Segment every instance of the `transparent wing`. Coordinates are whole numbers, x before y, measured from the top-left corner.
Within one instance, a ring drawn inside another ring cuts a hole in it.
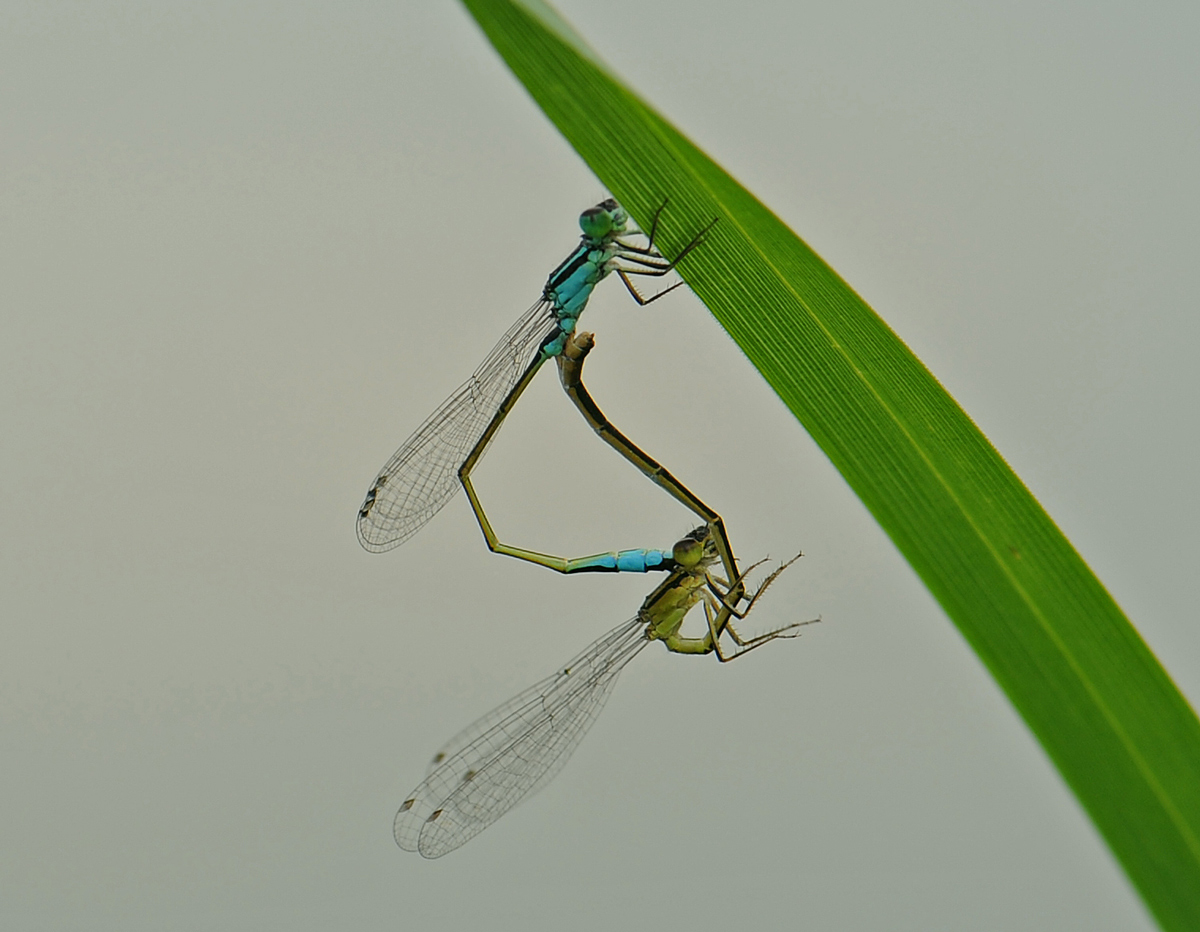
[[[374,480],[359,513],[356,527],[361,545],[370,552],[381,552],[395,548],[413,535],[445,505],[459,488],[457,471],[483,433],[498,408],[536,358],[541,345],[558,326],[549,302],[540,299],[510,328],[471,377],[452,394],[391,457]]]
[[[621,670],[647,643],[644,620],[636,616],[595,642],[559,671],[516,696],[454,736],[435,757],[429,773],[400,808],[393,825],[398,846],[430,858],[440,857],[465,843],[558,773],[603,708]]]

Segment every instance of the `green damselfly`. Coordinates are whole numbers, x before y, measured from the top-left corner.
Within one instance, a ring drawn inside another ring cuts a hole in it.
[[[743,618],[774,579],[797,558],[782,564],[750,596],[744,594],[744,574],[730,582],[714,575],[710,568],[720,560],[707,523],[674,544],[670,574],[645,600],[635,616],[599,639],[551,676],[521,692],[450,739],[433,758],[427,776],[403,803],[394,820],[394,837],[401,848],[435,859],[461,846],[558,773],[596,719],[624,666],[652,641],[661,641],[671,653],[714,654],[724,663],[776,638],[797,636],[808,621],[793,623],[752,638],[743,638],[733,627],[732,618]],[[708,630],[700,637],[681,636],[680,629],[686,615],[698,603],[703,605]],[[727,654],[720,641],[727,633],[739,649]]]

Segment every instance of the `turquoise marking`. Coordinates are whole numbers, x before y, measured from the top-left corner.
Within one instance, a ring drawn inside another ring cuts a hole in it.
[[[660,566],[669,555],[660,550],[627,550],[618,553],[616,564],[619,572],[647,572]]]
[[[656,549],[639,549],[605,553],[569,561],[571,572],[631,572],[644,573],[660,570],[669,570],[674,564],[671,552]]]
[[[557,305],[558,316],[562,319],[578,317],[589,298],[595,286],[606,273],[602,268],[598,268],[588,262],[567,282],[556,290],[554,297]]]
[[[552,340],[546,344],[541,351],[543,359],[561,355],[571,331],[562,331]]]

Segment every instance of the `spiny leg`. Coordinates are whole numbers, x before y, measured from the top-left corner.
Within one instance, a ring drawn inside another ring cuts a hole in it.
[[[694,249],[702,243],[713,226],[719,221],[719,217],[715,218],[692,238],[674,259],[661,262],[651,261],[655,259],[665,259],[660,252],[654,249],[654,241],[657,231],[660,216],[667,206],[668,198],[655,212],[646,248],[640,248],[617,240],[626,254],[619,254],[618,258],[644,267],[639,269],[614,266],[615,270],[631,295],[639,305],[644,306],[663,296],[681,285],[682,281],[648,298],[644,298],[632,283],[629,275],[640,275],[654,277],[660,277],[669,273]]]
[[[663,204],[656,210],[650,231],[647,236],[648,244],[646,248],[631,247],[618,240],[618,244],[632,252],[638,252],[644,255],[656,255],[663,258],[661,253],[654,249],[654,243],[660,217],[669,202],[665,198]],[[716,217],[695,234],[674,259],[668,261],[668,267],[672,268],[684,259],[689,253],[703,242],[707,234],[719,221],[720,217]]]
[[[647,601],[643,608],[653,619],[656,612],[661,616],[663,612],[662,606],[667,605],[666,615],[675,612],[673,626],[657,635],[669,650],[676,653],[701,654],[715,652],[720,662],[727,662],[773,639],[797,637],[800,632],[796,629],[813,622],[809,621],[788,624],[751,638],[743,638],[734,628],[731,621],[736,611],[722,592],[716,588],[712,576],[702,567],[698,567],[693,584],[689,586],[685,604],[681,606],[677,599],[672,605],[666,598],[655,598],[671,594],[664,591],[672,582],[665,582]],[[707,628],[704,637],[685,636],[680,634],[679,628],[686,614],[697,602],[702,602]],[[749,599],[749,605],[738,617],[748,614],[759,596],[775,578],[795,560],[793,559],[775,571]],[[721,639],[727,631],[740,650],[730,654],[723,649]],[[737,588],[744,587],[745,572],[735,579]],[[760,561],[746,571],[750,571],[764,561]],[[675,584],[679,588],[684,584]]]
[[[705,580],[709,590],[717,596],[732,612],[736,611],[736,605],[742,601],[749,598],[745,593],[745,580],[749,573],[767,561],[766,557],[752,564],[736,576],[732,584],[725,579],[710,572],[706,574]],[[736,589],[738,593],[736,600],[732,603],[727,602],[726,596]],[[724,587],[724,592],[718,587]]]
[[[615,258],[638,264],[642,268],[635,268],[613,264],[611,269],[617,272],[618,276],[631,296],[639,306],[645,306],[663,297],[684,284],[680,281],[648,297],[643,296],[638,290],[629,276],[634,275],[653,277],[662,277],[670,273],[675,268],[675,263],[665,262],[660,263],[626,254],[619,254]],[[663,258],[654,252],[655,258]]]
[[[617,274],[631,296],[639,306],[645,306],[663,297],[684,284],[682,281],[678,282],[663,290],[648,297],[643,297],[629,278],[628,274],[658,275],[667,273],[641,272],[618,269]]]
[[[754,637],[745,639],[738,634],[730,621],[726,606],[709,593],[705,593],[704,610],[709,629],[708,639],[720,662],[729,662],[742,656],[762,645],[776,639],[797,637],[801,634],[797,629],[806,625],[818,622],[819,618],[785,625]],[[720,634],[727,632],[740,649],[734,653],[727,655],[721,646]]]
[[[638,247],[627,244],[619,239],[615,240],[623,248],[649,255],[650,254],[661,256],[654,248],[654,243],[660,218],[669,203],[669,196],[665,196],[661,205],[655,210],[650,230],[647,235],[647,247]]]
[[[634,263],[641,268],[630,268],[613,265],[611,269],[616,270],[622,269],[631,274],[641,274],[655,276],[665,275],[674,268],[674,263],[669,262],[655,252],[649,259],[639,255],[627,254],[623,252],[618,252],[612,258]]]
[[[740,620],[745,618],[759,598],[772,582],[785,570],[802,557],[803,553],[798,553],[795,557],[782,564],[768,576],[751,596],[745,596],[744,579],[749,572],[767,560],[761,560],[747,568],[735,581],[736,586],[741,592],[734,604],[730,604],[727,597],[734,587],[728,587],[723,593],[718,586],[725,582],[710,574],[707,579],[707,584],[710,591],[732,615]],[[743,600],[749,600],[745,608],[739,610],[736,605]]]
[[[795,630],[805,626],[818,623],[823,619],[817,618],[788,624],[759,635],[746,639],[741,638],[731,624],[726,624],[726,630],[738,646],[744,649],[729,659],[740,655],[751,649],[776,638],[791,638],[800,636],[801,631]]]
[[[643,266],[642,268],[632,268],[613,265],[614,269],[632,297],[640,306],[644,306],[664,296],[682,285],[681,281],[647,298],[642,296],[630,278],[631,274],[652,277],[662,277],[671,272],[688,253],[702,242],[708,230],[717,222],[717,217],[689,243],[675,260],[659,263],[626,254],[618,254],[617,258]],[[653,256],[660,255],[653,252]]]
[[[722,590],[719,584],[726,583],[711,574],[706,574],[707,591],[705,592],[704,609],[714,650],[722,662],[727,662],[770,640],[782,637],[794,637],[799,635],[798,628],[813,621],[793,623],[748,639],[741,637],[732,623],[732,618],[744,619],[753,608],[758,599],[778,576],[800,558],[802,554],[782,564],[765,579],[752,595],[746,597],[744,581],[749,572],[766,561],[761,560],[749,567],[735,579],[735,585]],[[727,631],[732,640],[743,649],[734,654],[727,656],[721,648],[720,637]],[[728,596],[735,588],[739,591],[737,597],[732,604]],[[745,608],[740,610],[736,607],[743,599],[748,600]]]

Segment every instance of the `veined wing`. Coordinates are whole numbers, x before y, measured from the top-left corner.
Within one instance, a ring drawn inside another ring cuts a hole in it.
[[[383,552],[398,546],[412,536],[442,508],[460,487],[456,472],[481,437],[495,413],[538,356],[541,345],[557,326],[550,302],[540,299],[510,328],[471,377],[452,394],[389,459],[372,484],[357,518],[357,532],[361,545],[370,552]]]
[[[649,642],[645,635],[645,621],[636,616],[592,644],[562,669],[493,710],[451,739],[436,756],[425,780],[411,794],[396,815],[394,836],[400,847],[430,858],[440,857],[465,843],[558,773],[599,714],[624,666]]]

